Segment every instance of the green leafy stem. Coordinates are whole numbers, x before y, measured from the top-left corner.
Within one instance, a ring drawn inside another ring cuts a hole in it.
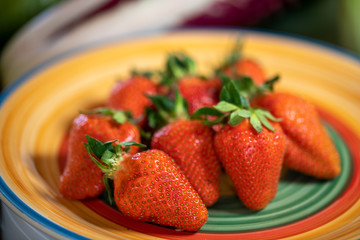
[[[257,132],[261,132],[264,126],[271,131],[275,131],[269,120],[274,121],[281,121],[281,119],[274,117],[269,111],[259,108],[254,108],[250,106],[249,99],[268,90],[272,90],[273,86],[273,83],[277,81],[278,77],[275,78],[268,81],[262,86],[256,86],[253,82],[251,78],[244,78],[239,81],[236,79],[231,79],[226,76],[221,76],[223,81],[223,86],[220,95],[220,102],[212,107],[206,107],[198,109],[191,117],[194,119],[202,119],[204,124],[211,125],[224,124],[228,124],[232,126],[235,126],[245,119],[249,119],[250,123]],[[208,116],[212,116],[209,120]]]
[[[121,165],[120,164],[124,159],[124,154],[128,153],[131,146],[146,147],[146,145],[132,141],[121,142],[115,145],[116,140],[109,141],[103,142],[90,136],[86,136],[87,142],[83,144],[88,152],[89,156],[92,160],[100,169],[104,174],[103,179],[107,192],[108,200],[112,205],[113,201],[113,194],[110,182],[114,177],[114,175],[119,169]]]

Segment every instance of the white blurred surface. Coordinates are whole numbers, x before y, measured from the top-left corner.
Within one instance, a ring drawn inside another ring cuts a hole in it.
[[[2,230],[2,234],[1,239],[4,240],[51,240],[55,238],[53,238],[35,228],[17,215],[3,203],[2,204]]]

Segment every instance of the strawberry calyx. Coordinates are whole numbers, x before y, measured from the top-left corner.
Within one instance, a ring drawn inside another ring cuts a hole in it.
[[[158,95],[148,96],[148,97],[152,102],[154,106],[153,108],[147,108],[147,117],[150,128],[151,127],[154,129],[158,129],[170,123],[180,119],[188,119],[190,118],[188,113],[187,104],[186,100],[183,98],[177,89],[175,89],[174,94],[174,100],[166,96],[162,95]]]
[[[223,74],[221,74],[220,77],[222,81],[222,86],[227,86],[232,82],[241,95],[249,100],[253,99],[260,95],[264,94],[268,92],[273,92],[275,83],[279,81],[280,77],[277,75],[271,78],[266,81],[261,85],[259,85],[255,84],[251,77],[245,76],[238,76],[231,78],[230,77]]]
[[[133,117],[132,119],[132,114],[128,111],[115,110],[113,109],[100,107],[98,108],[97,108],[89,110],[84,110],[80,111],[80,113],[90,115],[110,116],[116,123],[122,124],[127,121],[134,121]]]
[[[161,77],[160,85],[164,85],[170,88],[171,88],[176,85],[179,79],[186,76],[190,76],[195,75],[196,71],[196,65],[194,60],[190,57],[184,53],[180,52],[178,53],[168,54],[165,66],[165,70],[164,71],[160,73]]]
[[[103,142],[90,136],[86,135],[87,142],[83,144],[88,152],[89,156],[92,160],[100,169],[104,174],[103,179],[106,189],[108,197],[110,204],[112,204],[112,190],[110,180],[114,179],[116,173],[121,167],[121,162],[129,156],[128,152],[129,152],[131,146],[146,147],[146,145],[132,141],[121,142],[115,145],[114,143],[118,141],[118,140]]]
[[[232,80],[226,76],[222,76],[223,80],[223,86],[220,95],[220,102],[213,106],[201,108],[194,112],[191,117],[194,119],[202,119],[203,123],[210,126],[220,124],[222,125],[227,124],[234,126],[238,124],[244,119],[249,119],[252,126],[259,134],[263,130],[262,126],[264,126],[271,131],[275,131],[269,120],[274,121],[281,121],[281,119],[274,117],[269,111],[259,108],[254,108],[250,106],[249,98],[260,92],[264,91],[259,87],[258,87],[252,82],[251,78],[246,78],[245,82],[240,82]],[[267,87],[265,82],[264,90],[273,86],[269,83]],[[213,118],[209,120],[208,115]]]

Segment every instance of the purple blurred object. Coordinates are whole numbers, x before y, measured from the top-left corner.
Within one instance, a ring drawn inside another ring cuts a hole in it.
[[[209,5],[204,9],[194,7],[193,11],[190,15],[185,17],[179,25],[180,26],[216,26],[214,27],[223,26],[252,26],[271,15],[271,14],[279,11],[300,0],[209,0]],[[100,14],[103,14],[107,11],[115,7],[121,7],[131,0],[109,0],[102,2],[104,3],[85,15],[79,18],[53,33],[52,37],[56,37],[66,32],[71,30],[84,23],[88,20],[95,17]],[[159,11],[159,15],[163,11],[168,11],[168,9],[163,9],[159,6],[154,6],[153,11]],[[140,2],[145,0],[136,0]]]
[[[296,0],[234,0],[220,0],[214,2],[208,9],[202,10],[199,14],[194,16],[190,19],[184,21],[184,26],[252,26],[269,16],[273,13],[283,9],[288,4],[296,2]]]

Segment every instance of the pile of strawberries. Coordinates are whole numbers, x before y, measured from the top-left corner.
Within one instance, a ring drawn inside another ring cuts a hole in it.
[[[63,197],[78,200],[97,197],[107,190],[109,200],[125,215],[141,221],[147,221],[189,231],[198,231],[207,220],[208,215],[207,208],[216,203],[219,197],[220,179],[220,171],[225,171],[232,181],[240,201],[249,209],[261,210],[275,197],[280,176],[281,169],[285,167],[321,179],[333,179],[341,173],[340,158],[334,145],[324,127],[314,106],[300,97],[287,93],[274,92],[274,85],[279,77],[267,80],[263,70],[257,63],[242,56],[236,48],[210,78],[197,75],[195,62],[184,53],[169,54],[163,70],[148,72],[133,72],[128,80],[118,82],[113,88],[104,107],[81,112],[73,122],[70,134],[66,167],[60,178],[59,190]]]

